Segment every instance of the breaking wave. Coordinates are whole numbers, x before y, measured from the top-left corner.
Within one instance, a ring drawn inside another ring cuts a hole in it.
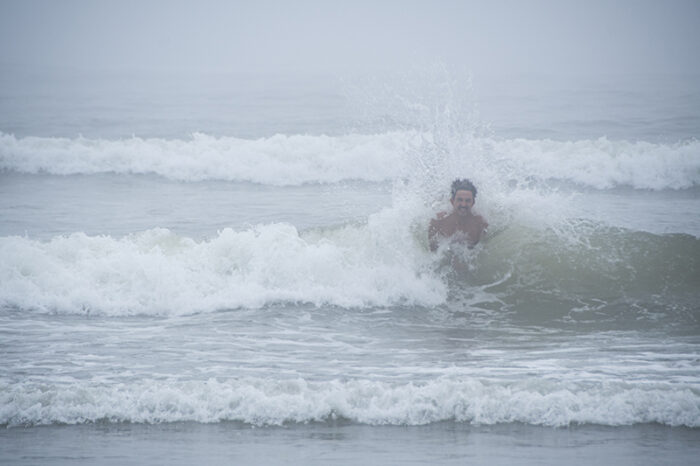
[[[476,379],[439,378],[425,383],[394,384],[367,380],[331,381],[313,382],[302,379],[278,380],[248,378],[244,379],[195,381],[188,382],[144,380],[130,384],[95,385],[90,383],[60,385],[25,383],[12,385],[0,384],[0,424],[5,426],[110,422],[156,423],[186,421],[209,423],[225,421],[238,421],[255,425],[279,425],[287,423],[323,422],[339,419],[370,425],[422,425],[443,421],[463,422],[487,425],[514,422],[550,426],[565,426],[573,424],[624,425],[643,423],[656,423],[673,426],[700,427],[700,395],[689,386],[677,386],[669,383],[627,382],[592,383],[555,381],[542,378],[507,382],[498,382]]]
[[[63,313],[118,315],[176,315],[236,308],[258,308],[275,303],[305,303],[353,308],[402,305],[433,306],[448,303],[454,294],[478,288],[487,289],[506,310],[531,299],[528,310],[544,307],[537,303],[554,301],[558,310],[592,307],[598,310],[619,303],[658,302],[681,303],[687,295],[687,319],[695,319],[693,310],[700,267],[700,239],[689,235],[658,235],[585,223],[576,224],[577,236],[548,229],[537,231],[516,223],[497,233],[474,251],[443,247],[436,256],[428,251],[424,224],[401,224],[402,213],[389,209],[369,217],[368,222],[300,231],[288,224],[260,225],[241,230],[223,229],[214,238],[197,240],[159,228],[119,238],[76,233],[43,241],[22,237],[0,237],[0,306]]]
[[[388,181],[411,175],[415,167],[410,165],[411,153],[426,152],[421,147],[434,144],[432,134],[414,131],[392,131],[378,134],[350,134],[341,136],[281,135],[258,139],[244,139],[233,137],[218,137],[197,133],[189,139],[132,138],[115,140],[76,138],[18,137],[0,132],[0,169],[29,173],[46,173],[58,175],[108,173],[131,174],[153,174],[180,181],[220,180],[243,181],[275,185],[298,185],[308,183],[333,183],[345,180]],[[669,144],[609,140],[605,138],[593,140],[565,141],[516,139],[501,140],[490,137],[477,137],[460,150],[474,150],[487,165],[498,168],[501,175],[516,180],[545,181],[561,181],[598,189],[627,186],[639,189],[685,189],[700,185],[700,142],[693,140]]]

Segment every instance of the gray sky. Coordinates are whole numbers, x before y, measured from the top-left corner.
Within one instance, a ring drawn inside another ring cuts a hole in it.
[[[155,69],[256,71],[281,71],[300,70],[327,71],[393,69],[439,61],[481,74],[518,73],[607,73],[629,72],[700,73],[700,0],[504,0],[484,1],[412,0],[397,1],[325,1],[107,0],[0,0],[0,65],[33,65],[126,70]]]

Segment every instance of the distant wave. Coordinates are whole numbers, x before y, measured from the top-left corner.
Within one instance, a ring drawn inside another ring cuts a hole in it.
[[[700,141],[695,140],[670,144],[657,144],[646,142],[611,141],[605,137],[594,140],[566,141],[514,139],[495,143],[495,152],[505,157],[521,171],[538,179],[549,179],[569,181],[579,185],[602,189],[620,186],[630,186],[637,189],[651,189],[656,190],[689,188],[700,184]]]
[[[194,134],[190,139],[150,139],[134,138],[113,140],[78,138],[18,137],[0,132],[0,169],[28,173],[46,173],[59,175],[107,173],[152,174],[183,181],[216,180],[244,181],[274,185],[298,185],[308,183],[333,183],[345,180],[387,181],[407,176],[416,166],[411,160],[431,154],[421,154],[421,146],[431,137],[411,131],[376,134],[353,134],[341,136],[307,135],[280,135],[259,139],[245,139]],[[479,138],[464,151],[477,151],[481,162],[497,168],[501,178],[515,180],[557,180],[598,189],[627,186],[639,189],[685,189],[700,185],[700,141],[693,140],[671,144],[660,144],[645,142],[614,141],[605,139],[571,141]]]
[[[88,382],[53,384],[29,382],[0,383],[0,425],[9,426],[111,422],[153,423],[191,421],[207,423],[237,421],[257,425],[275,425],[344,419],[357,423],[376,425],[422,425],[444,421],[488,424],[519,422],[535,425],[564,426],[573,424],[624,425],[655,423],[673,426],[700,427],[700,398],[692,383],[680,384],[640,381],[558,381],[545,378],[529,378],[515,382],[486,380],[474,378],[441,378],[423,383],[396,384],[366,380],[307,381],[301,378],[285,380],[246,378],[242,379],[177,382],[152,380],[107,385]]]
[[[406,135],[401,133],[388,133],[380,135],[317,136],[301,135],[277,135],[262,139],[243,139],[232,137],[215,137],[198,133],[188,140],[131,138],[118,140],[51,138],[30,137],[19,139],[7,134],[0,134],[0,168],[28,173],[46,173],[59,175],[109,173],[154,174],[176,180],[188,181],[215,180],[245,181],[274,185],[297,185],[307,183],[331,183],[349,179],[381,181],[397,176],[400,156],[407,141]]]

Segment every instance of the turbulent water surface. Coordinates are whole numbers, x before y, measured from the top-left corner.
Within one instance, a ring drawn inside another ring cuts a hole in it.
[[[29,79],[3,91],[0,149],[0,424],[10,429],[48,425],[155,425],[183,422],[299,427],[316,422],[362,426],[527,425],[548,427],[657,425],[682,428],[694,439],[700,426],[700,144],[698,140],[700,91],[688,81],[652,100],[640,99],[651,84],[640,79],[625,88],[590,86],[579,92],[538,93],[531,88],[514,97],[495,87],[483,95],[484,114],[495,120],[490,128],[468,103],[417,79],[419,92],[379,91],[360,83],[373,97],[371,106],[354,87],[334,93],[320,84],[271,82],[273,110],[256,105],[255,83],[239,77],[240,95],[212,85],[207,92],[147,92],[152,101],[141,102],[138,95],[100,94],[101,81],[84,90],[63,83],[54,100],[45,100]],[[486,239],[472,250],[445,244],[434,254],[427,247],[428,220],[449,206],[447,195],[452,178],[469,176],[479,188],[476,208],[491,223]],[[528,129],[506,108],[508,100],[539,115]],[[588,102],[574,123],[569,109]],[[187,116],[177,113],[177,104],[197,109]],[[592,97],[604,101],[607,112],[590,104]],[[100,95],[90,106],[79,96]],[[461,82],[445,78],[453,92]]]

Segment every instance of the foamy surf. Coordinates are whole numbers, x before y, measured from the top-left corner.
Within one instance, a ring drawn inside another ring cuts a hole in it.
[[[656,235],[583,222],[574,223],[558,231],[548,227],[536,229],[515,222],[501,227],[474,250],[445,245],[435,255],[428,252],[425,226],[420,217],[412,218],[396,207],[372,215],[367,222],[299,231],[290,224],[265,224],[238,230],[226,228],[212,238],[196,239],[164,229],[154,229],[121,237],[76,233],[44,241],[21,237],[0,237],[0,303],[6,307],[51,312],[115,316],[134,315],[174,315],[240,308],[259,308],[273,304],[307,304],[369,309],[379,306],[414,306],[429,307],[448,304],[451,295],[465,295],[484,288],[502,311],[528,303],[527,308],[538,308],[538,301],[557,299],[562,310],[555,317],[565,319],[572,308],[596,308],[611,318],[621,302],[643,310],[654,302],[654,313],[679,322],[696,322],[689,310],[700,265],[700,239],[689,235]],[[671,294],[678,305],[669,307],[662,304]],[[648,320],[644,315],[633,312],[637,320]]]
[[[414,247],[403,250],[385,243],[375,243],[378,234],[370,228],[347,226],[325,236],[301,235],[292,225],[271,223],[240,231],[226,229],[210,240],[195,241],[163,229],[155,229],[121,238],[106,236],[90,236],[78,233],[44,242],[18,237],[0,238],[0,301],[6,306],[73,313],[95,313],[113,315],[146,314],[178,314],[240,307],[253,308],[276,302],[327,304],[348,307],[382,306],[400,302],[430,305],[444,301],[445,287],[427,268],[428,254]]]
[[[646,127],[611,133],[603,120],[569,132],[582,121],[545,109],[562,108],[560,97],[542,104],[538,129],[527,125],[500,135],[485,130],[469,99],[459,102],[461,85],[436,79],[412,93],[380,83],[387,95],[365,94],[377,118],[355,126],[345,117],[325,119],[326,95],[313,91],[277,108],[301,124],[281,125],[258,112],[211,124],[184,115],[156,121],[149,107],[137,116],[116,105],[83,125],[84,133],[112,138],[74,137],[81,125],[49,125],[50,112],[34,116],[30,124],[8,125],[0,136],[0,299],[4,364],[0,366],[0,423],[14,441],[28,432],[61,433],[72,439],[86,432],[144,430],[191,433],[218,430],[229,447],[231,432],[298,433],[318,428],[322,436],[347,426],[372,439],[357,451],[383,449],[385,432],[409,433],[408,445],[432,430],[436,447],[421,446],[431,464],[449,432],[491,431],[578,434],[590,445],[589,431],[604,441],[623,432],[659,432],[696,437],[700,421],[697,356],[700,223],[695,219],[700,175],[692,121],[670,134],[651,134]],[[470,178],[480,188],[475,208],[490,221],[488,235],[472,250],[445,240],[434,254],[427,246],[428,221],[449,208],[449,184],[457,177]],[[80,120],[85,114],[77,101],[63,112]],[[615,102],[636,117],[627,94]],[[169,101],[186,106],[192,95],[179,94]],[[579,96],[564,103],[573,109],[582,100]],[[209,93],[219,111],[227,104]],[[461,434],[456,443],[471,449]],[[333,446],[351,448],[343,438]],[[412,429],[373,426],[425,426]]]
[[[331,183],[350,179],[381,181],[398,176],[401,155],[413,136],[405,133],[388,133],[375,135],[320,136],[279,134],[271,137],[258,139],[245,139],[233,137],[215,137],[199,133],[194,134],[191,139],[145,139],[137,137],[113,140],[79,138],[48,138],[34,137],[20,138],[2,133],[0,137],[0,168],[27,173],[47,173],[60,175],[108,173],[155,174],[176,180],[187,181],[213,180],[244,181],[283,186],[307,183]]]
[[[0,426],[20,426],[106,422],[152,423],[191,421],[203,423],[238,421],[258,426],[330,421],[339,419],[361,424],[414,426],[446,421],[487,425],[516,422],[534,425],[561,427],[576,424],[594,424],[612,426],[652,423],[674,426],[700,427],[700,397],[691,385],[682,384],[610,381],[603,382],[577,381],[559,381],[535,378],[526,378],[511,382],[472,378],[445,378],[420,383],[395,384],[371,380],[350,380],[308,381],[300,378],[285,380],[263,379],[242,379],[194,381],[175,381],[141,380],[132,383],[92,384],[86,382],[61,384],[37,383],[0,384]]]
[[[435,139],[434,134],[410,130],[370,134],[351,134],[340,136],[310,135],[278,135],[257,139],[218,137],[197,133],[189,139],[130,138],[109,140],[105,139],[33,137],[18,138],[10,134],[0,133],[0,168],[25,173],[45,173],[58,175],[112,173],[125,174],[153,174],[180,181],[222,180],[250,182],[280,186],[360,180],[378,182],[416,176],[422,165],[413,159],[428,156],[426,146],[438,151],[445,142]],[[606,139],[566,141],[518,139],[502,139],[475,136],[454,149],[466,154],[448,154],[458,162],[467,161],[475,173],[495,171],[502,181],[516,183],[558,181],[598,189],[627,186],[637,189],[670,190],[685,189],[700,185],[700,141],[690,140],[670,144]]]

